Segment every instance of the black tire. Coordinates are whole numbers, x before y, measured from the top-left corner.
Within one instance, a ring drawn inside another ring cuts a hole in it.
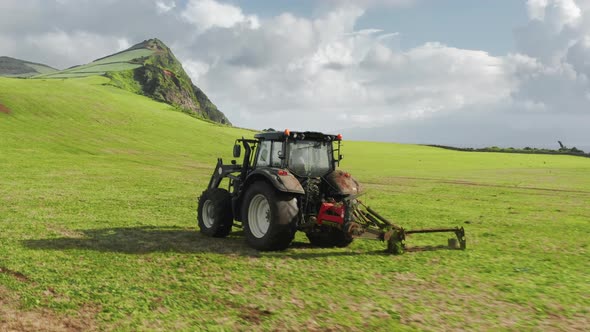
[[[231,195],[227,190],[219,188],[215,188],[211,189],[208,189],[203,192],[198,203],[198,225],[202,234],[213,237],[227,237],[231,231],[233,224],[233,217],[231,203]]]
[[[351,236],[340,230],[326,227],[325,229],[316,230],[307,232],[306,234],[311,244],[314,246],[326,248],[337,247],[342,248],[346,247],[352,243],[353,239]]]
[[[283,250],[287,248],[293,240],[295,232],[295,222],[298,217],[298,209],[295,197],[278,191],[268,183],[264,182],[255,182],[250,185],[245,194],[242,206],[242,213],[245,237],[248,244],[255,249],[263,251],[270,251]]]

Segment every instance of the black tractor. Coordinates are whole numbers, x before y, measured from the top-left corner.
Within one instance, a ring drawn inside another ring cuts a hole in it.
[[[282,250],[288,247],[297,231],[304,231],[312,245],[323,247],[346,247],[358,236],[387,241],[389,250],[395,253],[403,253],[405,235],[410,233],[427,232],[455,232],[463,249],[465,245],[463,228],[408,231],[392,223],[364,205],[356,198],[362,191],[359,183],[348,173],[337,169],[342,158],[340,151],[342,136],[311,132],[264,132],[255,135],[255,139],[238,139],[234,145],[233,156],[239,158],[244,148],[243,160],[239,165],[235,159],[228,166],[219,158],[207,189],[200,196],[198,204],[198,225],[203,234],[214,237],[227,237],[234,225],[242,227],[248,244],[257,250]],[[219,187],[224,179],[228,179],[226,189]],[[449,245],[458,245],[449,240]]]

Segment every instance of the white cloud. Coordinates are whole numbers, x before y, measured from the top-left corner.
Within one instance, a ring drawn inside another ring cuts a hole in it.
[[[527,8],[528,14],[531,19],[542,20],[540,21],[544,20],[545,15],[545,11],[549,0],[528,0],[527,3]]]
[[[209,64],[200,61],[188,60],[187,60],[182,63],[183,67],[187,73],[195,82],[199,82],[202,76],[207,74],[210,68]]]
[[[329,0],[327,1],[337,5],[352,5],[357,6],[361,8],[378,7],[391,7],[408,6],[415,3],[418,0]],[[319,0],[324,2],[327,0]]]
[[[582,114],[587,113],[590,106],[587,96],[590,91],[590,38],[590,3],[586,1],[560,0],[548,0],[544,1],[529,1],[529,13],[534,12],[528,25],[517,31],[517,39],[519,50],[524,54],[508,57],[514,75],[519,81],[519,86],[513,93],[513,98],[518,101],[525,101],[524,105],[542,105],[541,110],[555,114]]]
[[[580,19],[582,12],[580,8],[574,0],[527,0],[527,9],[529,17],[534,20],[545,21],[549,21],[557,31],[561,30],[565,25],[575,25]]]
[[[214,0],[189,0],[184,10],[181,15],[186,21],[191,23],[197,27],[201,32],[215,27],[226,28],[230,28],[239,25],[243,25],[247,27],[255,29],[259,27],[260,23],[257,17],[253,15],[247,16],[242,12],[241,8],[228,4],[221,3]]]
[[[103,55],[119,51],[128,47],[129,43],[125,38],[119,38],[108,36],[104,36],[84,31],[75,31],[70,33],[61,30],[35,35],[27,35],[24,42],[34,49],[42,50],[55,55],[60,59],[55,65],[59,67],[67,67],[74,63],[87,63]]]
[[[492,56],[482,51],[463,50],[436,43],[431,43],[403,52],[390,48],[388,40],[398,35],[375,29],[356,31],[354,25],[364,11],[355,7],[345,6],[312,20],[285,15],[264,22],[258,30],[246,32],[236,29],[225,31],[212,31],[195,39],[189,56],[211,64],[205,75],[199,73],[198,80],[225,111],[241,116],[237,121],[249,126],[273,126],[274,121],[286,121],[301,128],[313,126],[318,130],[356,125],[378,125],[410,118],[428,117],[435,113],[450,113],[469,106],[491,104],[509,99],[516,82],[510,75],[503,59]],[[317,120],[310,123],[311,113]]]
[[[565,55],[567,48],[588,30],[584,25],[584,21],[589,21],[585,16],[589,15],[578,5],[584,1],[577,3],[572,0],[530,0],[528,3],[529,15],[531,19],[527,25],[516,30],[516,39],[519,52],[535,57],[546,63],[556,64]]]
[[[176,8],[176,4],[175,1],[171,1],[167,2],[167,1],[158,0],[155,4],[156,4],[156,8],[158,12],[158,13],[163,14],[169,12],[175,8]]]
[[[121,51],[127,49],[132,46],[128,39],[124,38],[120,38],[117,40],[118,46],[118,51]]]

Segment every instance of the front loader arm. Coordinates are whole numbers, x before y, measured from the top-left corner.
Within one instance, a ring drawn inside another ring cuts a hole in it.
[[[234,164],[228,165],[224,165],[222,159],[223,158],[218,158],[216,166],[209,182],[208,188],[210,189],[214,188],[218,188],[222,180],[226,177],[230,178],[235,177],[231,173],[241,172],[242,166]]]

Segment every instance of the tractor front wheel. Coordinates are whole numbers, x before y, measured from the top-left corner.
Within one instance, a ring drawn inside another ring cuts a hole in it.
[[[296,219],[298,215],[298,209],[296,200],[293,196],[278,191],[269,184],[265,182],[254,182],[248,189],[243,200],[242,211],[244,230],[247,243],[252,247],[258,250],[265,251],[283,250],[287,248],[293,239],[295,231],[294,227]]]
[[[219,188],[212,188],[204,191],[201,196],[198,203],[198,223],[201,233],[213,237],[227,237],[231,231],[233,223],[233,219],[231,203],[231,195],[227,190]]]

